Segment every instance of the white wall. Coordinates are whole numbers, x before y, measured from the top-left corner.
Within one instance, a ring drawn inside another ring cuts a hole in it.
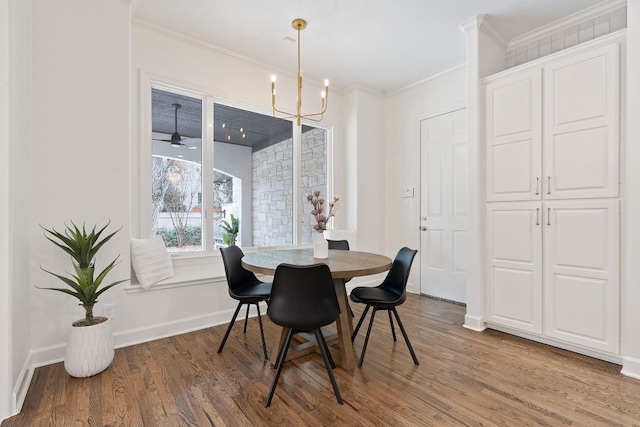
[[[12,0],[0,2],[2,29],[9,31],[0,36],[2,57],[0,69],[1,80],[0,99],[0,139],[2,182],[0,196],[5,202],[0,210],[0,273],[0,317],[0,349],[0,420],[15,413],[21,404],[20,394],[24,395],[29,380],[30,322],[23,314],[29,312],[28,298],[31,279],[29,257],[30,235],[29,194],[23,190],[30,187],[31,114],[30,110],[31,88],[31,1]],[[10,91],[6,84],[11,81]]]
[[[640,169],[637,165],[640,161],[640,105],[640,49],[640,0],[628,0],[626,56],[627,61],[626,72],[626,154],[625,158],[626,186],[625,196],[622,200],[622,219],[624,234],[622,238],[623,269],[622,310],[623,314],[622,323],[622,336],[623,366],[622,373],[640,379],[640,303],[640,247],[640,225],[638,221],[640,214]]]
[[[384,240],[385,212],[384,195],[385,167],[383,159],[384,149],[384,97],[380,94],[361,88],[350,88],[345,94],[345,125],[344,145],[339,148],[345,156],[344,170],[337,188],[333,193],[341,195],[340,205],[346,205],[348,216],[346,223],[343,219],[336,222],[336,228],[345,228],[357,233],[356,245],[351,249],[381,253],[385,252]],[[337,211],[342,218],[342,211]]]
[[[129,3],[109,0],[63,0],[57,1],[33,0],[33,98],[32,102],[33,140],[31,187],[23,188],[31,202],[30,232],[31,236],[31,281],[25,284],[30,290],[31,338],[30,347],[35,351],[51,346],[61,348],[66,341],[67,329],[70,322],[83,316],[83,311],[72,297],[51,291],[35,289],[32,285],[59,286],[57,280],[40,270],[40,266],[60,272],[70,271],[70,259],[45,239],[40,226],[61,228],[71,220],[91,226],[111,221],[113,229],[122,227],[121,231],[103,250],[98,261],[99,266],[122,254],[122,261],[109,276],[113,280],[129,277],[129,207],[130,203],[129,180],[129,43]],[[101,303],[124,296],[122,285],[99,299]],[[35,364],[51,361],[35,359]]]
[[[0,207],[0,323],[0,375],[0,421],[12,414],[12,407],[11,403],[12,387],[15,381],[12,371],[13,366],[11,353],[12,349],[11,343],[12,335],[11,331],[12,321],[10,282],[11,284],[10,267],[10,247],[9,242],[10,218],[10,203],[2,203]],[[9,200],[10,192],[9,169],[10,165],[9,132],[9,57],[10,47],[9,24],[9,0],[0,0],[0,172],[0,200]]]
[[[420,141],[419,124],[421,119],[451,111],[465,105],[466,93],[466,67],[459,66],[390,96],[385,100],[385,124],[384,128],[385,140],[385,171],[384,195],[386,215],[385,231],[385,253],[395,255],[403,245],[417,250],[420,245],[418,228],[419,224],[419,211],[420,177],[419,173],[420,149]],[[417,256],[412,268],[408,290],[414,292],[418,291],[420,264]],[[403,197],[405,188],[415,188],[413,206],[406,206]]]

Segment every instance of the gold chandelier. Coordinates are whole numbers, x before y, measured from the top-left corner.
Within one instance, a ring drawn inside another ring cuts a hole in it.
[[[300,66],[300,31],[306,28],[306,20],[298,18],[293,20],[292,23],[293,28],[298,31],[297,42],[298,51],[297,60],[297,92],[296,113],[292,113],[280,110],[276,106],[276,90],[275,85],[276,75],[272,76],[271,90],[272,96],[272,100],[273,116],[277,118],[288,119],[295,118],[298,126],[300,126],[302,118],[313,121],[318,122],[322,120],[323,116],[327,109],[328,101],[328,89],[329,81],[325,80],[324,85],[325,83],[324,89],[321,94],[321,112],[310,114],[301,114],[302,96],[302,76]],[[283,114],[278,118],[277,113]]]

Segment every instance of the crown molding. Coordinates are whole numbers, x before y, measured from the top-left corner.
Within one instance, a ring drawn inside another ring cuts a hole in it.
[[[479,30],[489,37],[492,41],[498,45],[505,51],[510,41],[500,33],[487,17],[484,17],[479,27]]]
[[[477,15],[459,24],[459,30],[463,32],[468,33],[473,30],[476,30],[480,28],[484,19],[486,15],[482,14],[481,15]]]
[[[487,17],[487,15],[482,14],[473,17],[459,24],[458,29],[467,34],[475,30],[479,30],[490,38],[505,50],[509,42],[496,28]]]
[[[507,50],[509,50],[526,45],[534,41],[550,35],[567,29],[580,23],[597,17],[626,6],[628,0],[608,0],[578,12],[519,36],[515,37],[508,42],[507,46]]]

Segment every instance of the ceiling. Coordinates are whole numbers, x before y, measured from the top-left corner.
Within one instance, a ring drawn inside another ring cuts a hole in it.
[[[213,112],[214,120],[214,140],[216,141],[251,147],[254,152],[270,145],[292,137],[293,131],[291,121],[278,119],[270,116],[215,103]],[[152,129],[154,140],[167,144],[155,144],[169,146],[172,133],[177,131],[182,139],[181,143],[186,145],[178,148],[186,148],[201,149],[203,114],[203,104],[201,99],[193,97],[158,89],[152,89]],[[303,124],[302,133],[312,128]],[[200,155],[200,151],[188,155],[196,157]]]
[[[301,65],[306,79],[312,79],[320,83],[328,77],[334,90],[360,86],[386,93],[401,89],[447,69],[465,62],[465,34],[459,30],[459,24],[477,15],[484,14],[494,27],[508,40],[601,2],[599,0],[314,0],[132,0],[134,19],[151,26],[192,37],[261,63],[279,73],[295,75],[297,54],[296,33],[291,24],[294,18],[304,18],[308,27],[301,32]],[[215,106],[215,140],[222,141],[236,127],[243,126],[247,135],[244,141],[234,138],[233,142],[245,145],[263,145],[290,126],[290,122],[222,106]],[[172,99],[165,97],[154,101],[153,131],[170,135],[174,130],[174,101],[185,105],[178,112],[178,127],[182,136],[199,138],[201,132],[200,117],[188,99]],[[224,122],[235,123],[225,130],[221,127]]]
[[[403,88],[465,61],[465,36],[459,29],[459,24],[482,13],[507,40],[601,2],[600,0],[308,0],[133,0],[134,19],[205,41],[237,54],[251,58],[273,68],[275,72],[295,74],[297,50],[295,41],[296,33],[291,24],[294,18],[305,18],[308,27],[301,32],[301,60],[305,78],[321,82],[328,77],[333,87],[342,88],[359,85],[385,93]]]

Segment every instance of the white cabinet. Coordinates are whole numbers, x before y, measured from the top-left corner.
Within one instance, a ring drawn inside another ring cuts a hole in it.
[[[600,352],[619,354],[620,286],[619,248],[620,238],[619,209],[619,49],[617,43],[560,57],[520,71],[514,70],[485,80],[486,250],[486,319],[489,324]]]
[[[545,199],[617,197],[619,193],[619,58],[618,45],[614,44],[555,62],[544,68],[544,136],[543,155],[544,159],[542,180],[545,185]]]
[[[542,154],[541,137],[542,96],[541,77],[541,70],[537,69],[490,82],[485,89],[485,109],[486,113],[485,128],[486,166],[487,174],[486,187],[488,201],[540,200],[541,158]]]
[[[487,208],[487,321],[525,332],[542,335],[574,344],[615,354],[619,352],[619,292],[620,288],[619,253],[619,201],[615,199],[572,200],[536,202],[490,203]]]
[[[619,193],[619,59],[618,44],[613,44],[549,63],[543,67],[489,81],[485,87],[485,127],[487,188],[486,201],[540,200],[543,195],[547,199],[617,197]]]
[[[519,202],[517,203],[498,203],[490,204],[487,209],[487,280],[488,284],[487,301],[488,320],[492,322],[524,331],[542,334],[542,249],[541,202]]]
[[[543,233],[544,307],[544,335],[610,353],[619,353],[620,285],[619,242],[619,201],[615,199],[553,201],[545,202]]]

